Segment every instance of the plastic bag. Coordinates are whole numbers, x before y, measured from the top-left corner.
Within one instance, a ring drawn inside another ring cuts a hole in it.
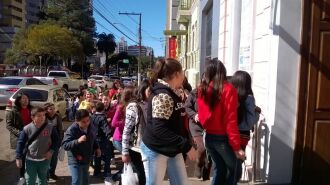
[[[60,161],[64,161],[65,153],[65,151],[63,147],[61,147],[59,148],[58,159]]]
[[[131,164],[129,163],[125,163],[124,166],[123,172],[121,176],[122,184],[123,185],[139,185],[138,178],[137,174],[133,172],[133,169]]]

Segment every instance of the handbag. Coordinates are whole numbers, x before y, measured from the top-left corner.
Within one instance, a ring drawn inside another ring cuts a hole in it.
[[[133,169],[131,163],[125,163],[124,166],[123,173],[121,175],[121,181],[122,185],[139,185],[138,177],[136,173],[133,172]]]

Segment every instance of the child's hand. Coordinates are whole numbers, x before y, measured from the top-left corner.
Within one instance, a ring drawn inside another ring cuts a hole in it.
[[[98,149],[96,149],[96,157],[101,157],[101,151],[98,147]]]
[[[78,143],[82,143],[87,141],[87,139],[86,135],[81,136],[78,140]]]
[[[53,153],[49,151],[45,154],[45,158],[48,160],[52,158]]]
[[[22,160],[20,159],[16,159],[16,165],[18,168],[22,168]]]

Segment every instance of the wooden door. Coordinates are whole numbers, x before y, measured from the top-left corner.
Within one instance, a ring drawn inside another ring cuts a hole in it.
[[[298,119],[297,141],[296,146],[294,176],[296,184],[305,184],[330,185],[330,0],[304,0],[304,7],[303,38],[301,72],[300,85],[300,93]]]

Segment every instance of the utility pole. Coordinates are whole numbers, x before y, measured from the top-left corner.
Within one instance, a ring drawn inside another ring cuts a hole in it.
[[[141,53],[142,47],[141,49],[142,45],[142,32],[141,21],[142,13],[120,13],[119,11],[119,15],[129,15],[127,16],[132,15],[139,16],[139,42],[138,41],[139,45],[139,53],[138,68],[138,86],[140,86],[141,80]]]

